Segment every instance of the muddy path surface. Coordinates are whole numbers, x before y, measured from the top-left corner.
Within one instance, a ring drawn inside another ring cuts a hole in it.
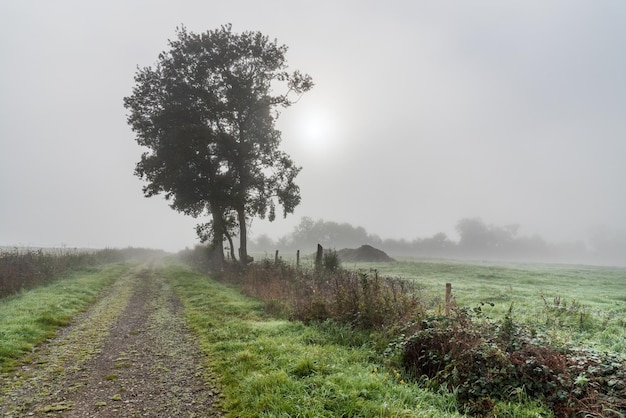
[[[211,375],[204,366],[206,359],[184,321],[182,305],[157,263],[139,266],[121,278],[87,311],[77,316],[71,325],[60,331],[57,337],[39,346],[18,369],[0,376],[0,417],[51,416],[78,417],[213,417],[222,415],[215,403],[219,396],[210,383]]]

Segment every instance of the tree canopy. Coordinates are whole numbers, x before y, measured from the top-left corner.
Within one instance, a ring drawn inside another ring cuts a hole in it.
[[[239,257],[247,263],[247,224],[255,217],[274,219],[277,205],[282,207],[284,216],[292,212],[300,202],[299,188],[294,181],[300,169],[287,154],[280,150],[281,134],[274,126],[280,109],[289,107],[314,85],[310,77],[297,71],[289,72],[285,57],[288,48],[258,32],[233,33],[231,24],[200,34],[191,33],[184,27],[177,29],[177,39],[169,42],[169,50],[161,53],[154,67],[138,68],[132,94],[124,99],[124,105],[129,110],[128,122],[135,133],[138,144],[147,147],[136,167],[135,174],[146,181],[143,191],[146,197],[163,194],[173,209],[192,216],[210,215],[210,221],[197,227],[201,240],[211,239],[218,263],[223,262],[223,240],[229,239],[233,257],[231,236],[239,231]]]

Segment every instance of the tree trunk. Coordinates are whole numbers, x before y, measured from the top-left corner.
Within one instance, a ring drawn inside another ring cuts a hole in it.
[[[248,262],[247,243],[247,227],[246,222],[245,209],[241,208],[237,210],[240,233],[240,246],[239,251],[241,264],[245,266]]]
[[[233,261],[236,262],[237,260],[234,249],[233,241],[231,235],[226,231],[225,230],[225,235],[229,243],[230,249],[230,255]]]

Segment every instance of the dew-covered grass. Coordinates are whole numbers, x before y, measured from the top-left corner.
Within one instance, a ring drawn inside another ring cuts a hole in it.
[[[479,262],[460,262],[445,260],[431,261],[406,259],[393,263],[363,263],[343,265],[347,268],[367,270],[376,269],[380,274],[408,279],[418,284],[424,300],[436,311],[444,303],[446,283],[451,283],[455,304],[470,308],[480,308],[483,315],[496,319],[502,319],[512,305],[514,319],[548,334],[564,344],[582,345],[586,347],[626,354],[626,268],[576,265],[514,264]]]
[[[376,338],[330,322],[310,325],[273,317],[266,313],[261,302],[242,295],[236,288],[225,285],[180,266],[171,266],[167,273],[184,303],[187,320],[198,336],[211,368],[220,376],[219,381],[224,397],[224,407],[229,416],[246,417],[449,417],[463,417],[453,393],[439,391],[407,381],[401,373],[385,362],[369,341]],[[530,417],[551,415],[544,409],[532,402],[497,404],[503,416]]]

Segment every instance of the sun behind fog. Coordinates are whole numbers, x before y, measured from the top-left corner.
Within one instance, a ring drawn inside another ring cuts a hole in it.
[[[298,135],[304,146],[308,151],[321,152],[327,151],[332,144],[332,139],[335,135],[335,127],[331,115],[321,110],[308,110],[300,115],[297,125]]]

